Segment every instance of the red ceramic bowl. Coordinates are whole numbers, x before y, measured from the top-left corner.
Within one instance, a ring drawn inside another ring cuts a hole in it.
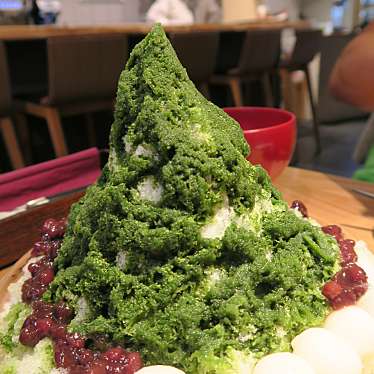
[[[279,176],[289,163],[293,153],[296,141],[296,120],[294,114],[284,110],[275,108],[257,107],[233,107],[229,108],[224,108],[224,111],[239,123],[244,133],[244,135],[251,149],[250,155],[246,158],[253,164],[261,164],[267,171],[273,180]]]

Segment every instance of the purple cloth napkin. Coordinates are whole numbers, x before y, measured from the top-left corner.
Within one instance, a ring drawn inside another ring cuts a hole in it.
[[[53,196],[61,193],[87,186],[95,182],[101,174],[99,152],[97,148],[90,148],[90,149],[52,160],[13,171],[8,173],[0,174],[0,211],[9,211],[36,198]]]

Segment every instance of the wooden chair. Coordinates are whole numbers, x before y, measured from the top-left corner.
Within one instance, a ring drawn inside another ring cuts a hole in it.
[[[208,85],[214,71],[218,49],[219,37],[219,32],[189,32],[187,33],[170,33],[169,38],[181,62],[186,69],[190,78],[204,95],[209,99],[209,90]]]
[[[24,167],[24,161],[17,139],[11,116],[13,110],[10,90],[9,77],[9,73],[4,44],[0,41],[0,129],[2,133],[7,151],[13,168],[16,169]]]
[[[246,32],[242,46],[238,64],[235,68],[228,70],[226,74],[214,75],[211,80],[212,84],[225,85],[229,85],[235,106],[243,106],[241,83],[251,80],[259,79],[262,81],[268,106],[273,105],[273,99],[270,76],[279,62],[280,50],[280,30],[252,30]]]
[[[48,65],[48,95],[37,100],[17,101],[19,109],[24,113],[44,118],[47,122],[49,132],[56,156],[60,157],[69,154],[60,117],[79,114],[85,114],[87,131],[91,145],[96,141],[91,113],[113,108],[118,79],[127,59],[127,36],[117,34],[109,35],[93,34],[89,35],[59,36],[48,38],[47,43]]]
[[[292,55],[280,62],[280,70],[283,81],[289,78],[287,76],[289,72],[300,70],[304,72],[306,79],[309,100],[312,112],[314,137],[316,142],[316,153],[319,153],[321,149],[320,135],[319,130],[319,123],[315,101],[313,96],[311,80],[308,65],[321,50],[322,34],[320,30],[296,30],[296,42]]]

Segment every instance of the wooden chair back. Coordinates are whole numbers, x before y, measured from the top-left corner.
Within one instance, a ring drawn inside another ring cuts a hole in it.
[[[218,49],[219,35],[217,32],[189,32],[187,33],[170,33],[169,38],[182,64],[186,69],[189,76],[192,81],[197,84],[208,82],[214,71]]]
[[[47,103],[53,105],[97,99],[103,99],[114,98],[116,93],[118,78],[125,65],[128,55],[127,36],[120,34],[104,35],[93,34],[95,35],[60,36],[48,38],[47,42],[48,64],[48,94]]]
[[[321,30],[297,30],[295,34],[296,34],[296,43],[292,54],[290,59],[287,64],[292,67],[305,66],[312,61],[316,54],[320,52],[321,48],[322,38],[322,34]]]
[[[265,71],[269,71],[275,68],[278,64],[280,56],[280,30],[250,30],[252,31],[247,31],[243,43],[237,68],[233,69],[234,72],[241,75]]]
[[[8,68],[6,52],[5,48],[4,43],[0,41],[0,117],[8,115],[11,109],[11,95],[9,77],[9,72]]]

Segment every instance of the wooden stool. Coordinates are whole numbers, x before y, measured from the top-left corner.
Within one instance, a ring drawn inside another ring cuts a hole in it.
[[[282,79],[284,84],[287,85],[288,75],[291,72],[299,70],[303,71],[305,75],[307,86],[309,100],[313,119],[313,128],[316,145],[316,153],[318,154],[321,149],[321,145],[319,127],[319,123],[316,104],[313,94],[311,80],[308,66],[309,64],[320,50],[322,38],[322,34],[320,30],[296,30],[296,42],[295,47],[291,56],[281,62],[279,67]],[[285,102],[290,99],[284,97]]]
[[[209,98],[209,82],[214,72],[217,54],[218,50],[219,36],[218,32],[206,32],[171,33],[170,32],[169,38],[182,64],[186,69],[190,79],[194,82],[202,94],[207,98]]]
[[[48,38],[47,42],[48,62],[48,94],[36,101],[26,100],[16,102],[18,110],[23,113],[40,117],[46,120],[56,157],[60,157],[68,154],[68,150],[60,117],[81,114],[85,114],[87,133],[91,146],[95,145],[95,135],[93,125],[92,113],[103,110],[112,110],[119,76],[127,59],[127,39],[125,35],[119,34],[111,34],[107,35],[101,34],[93,35],[84,35],[59,36]]]
[[[9,73],[5,49],[3,42],[0,42],[0,128],[11,163],[12,167],[15,169],[24,167],[24,161],[17,139],[15,130],[10,115],[13,110],[13,107],[11,97],[9,81]]]
[[[17,139],[14,127],[10,117],[4,117],[0,119],[0,127],[5,143],[6,148],[11,162],[12,167],[15,169],[21,168],[25,166],[23,158]]]
[[[243,42],[237,67],[229,70],[224,74],[214,75],[211,80],[211,84],[226,85],[230,88],[235,106],[243,106],[241,84],[247,81],[254,80],[260,80],[263,85],[267,106],[273,106],[273,96],[270,78],[270,74],[273,72],[279,61],[280,51],[280,30],[253,30],[247,31]]]

